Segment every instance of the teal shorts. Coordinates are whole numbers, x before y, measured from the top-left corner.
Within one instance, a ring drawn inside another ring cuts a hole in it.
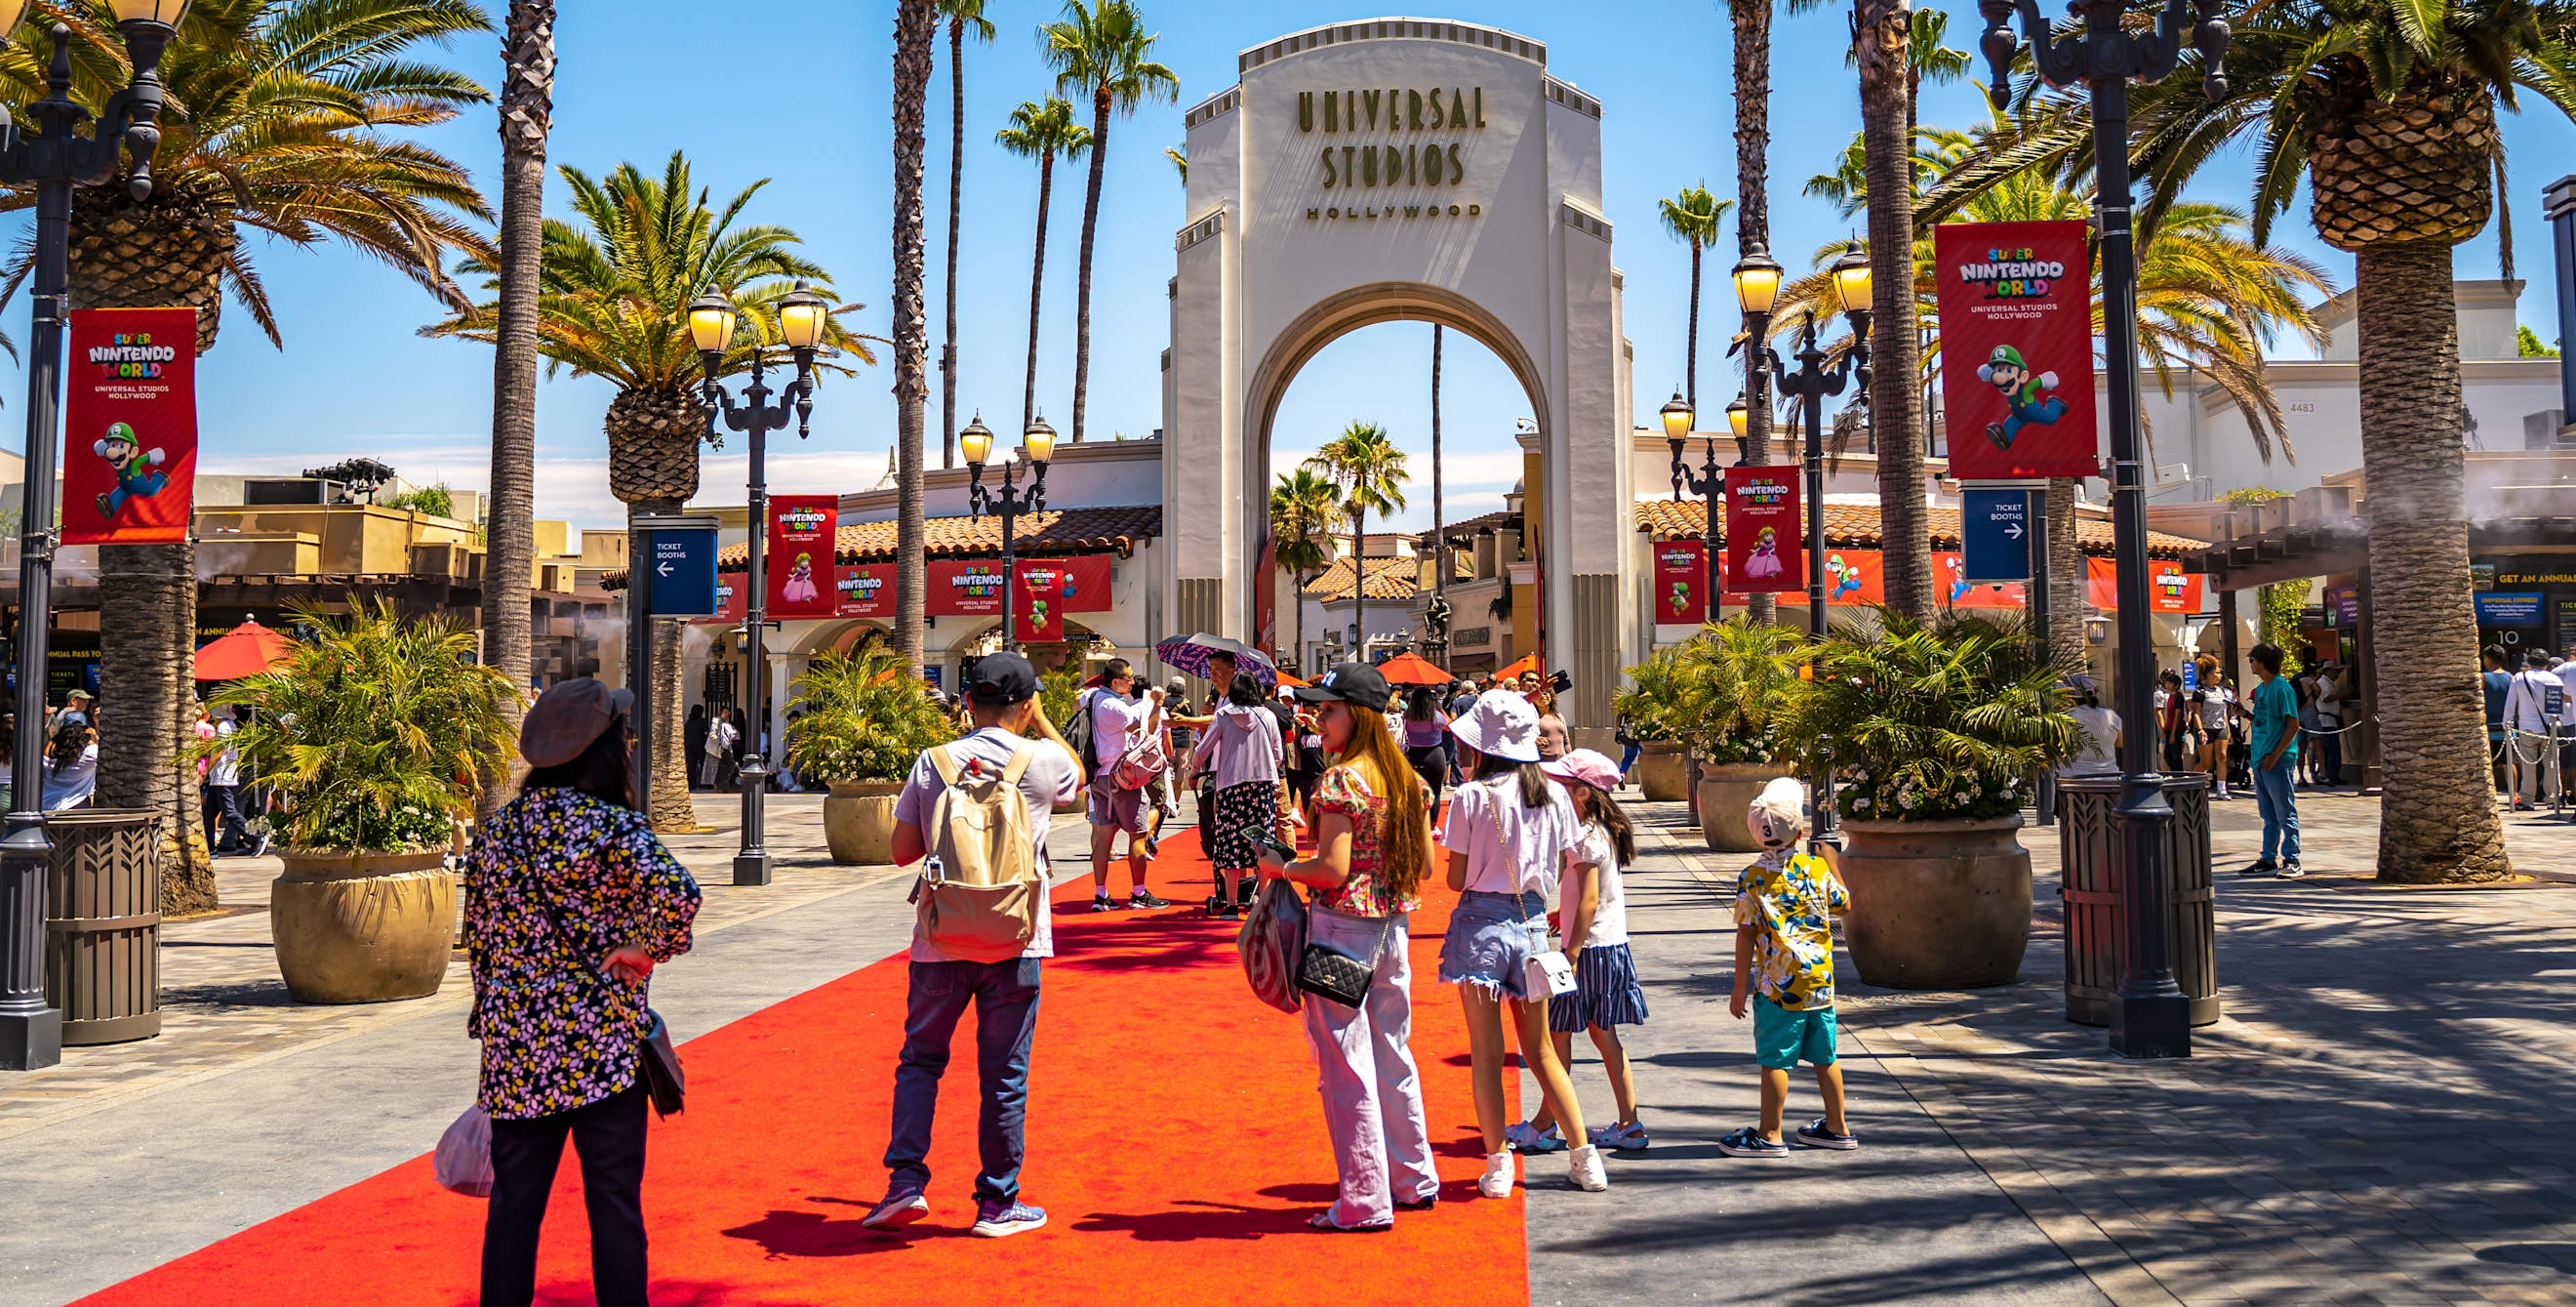
[[[1801,1059],[1815,1066],[1832,1065],[1836,1060],[1837,1030],[1835,1012],[1831,1007],[1794,1011],[1782,1008],[1766,996],[1754,995],[1755,1049],[1759,1064],[1766,1069],[1792,1070]]]

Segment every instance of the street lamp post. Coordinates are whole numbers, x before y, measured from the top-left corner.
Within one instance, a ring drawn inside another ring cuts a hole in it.
[[[1703,533],[1707,604],[1705,620],[1716,621],[1723,593],[1722,519],[1723,473],[1713,438],[1706,447],[1702,467],[1694,472],[1685,461],[1685,445],[1695,426],[1696,412],[1678,387],[1673,397],[1659,412],[1671,452],[1671,476],[1675,502],[1681,502],[1693,494],[1705,499],[1707,510]]]
[[[2124,0],[2074,0],[2069,9],[2084,18],[2083,32],[2054,32],[2034,0],[1979,0],[1991,95],[1999,108],[2010,102],[2010,67],[2020,45],[2009,25],[2017,12],[2030,39],[2036,68],[2052,86],[2086,82],[2091,102],[2102,284],[2120,642],[2118,695],[2123,721],[2153,723],[2153,661],[2142,444],[2137,393],[2136,288],[2128,157],[2127,90],[2131,77],[2156,82],[2172,72],[2186,43],[2202,55],[2204,88],[2213,102],[2226,92],[2221,60],[2230,36],[2220,0],[2167,0],[2153,30],[2123,30]],[[2171,968],[2167,830],[2174,818],[2158,768],[2155,732],[2135,728],[2124,734],[2122,790],[2113,812],[2113,881],[2121,886],[2123,973],[2109,1004],[2109,1041],[2114,1052],[2137,1057],[2186,1057],[2190,1051],[2189,1005]]]
[[[745,627],[745,697],[750,709],[744,763],[739,773],[742,795],[740,847],[734,861],[734,885],[771,884],[774,859],[765,847],[766,746],[769,726],[764,645],[767,623],[765,557],[766,531],[765,441],[768,432],[784,429],[793,416],[801,439],[810,435],[815,353],[823,339],[831,310],[828,302],[801,279],[777,305],[778,327],[795,365],[796,377],[780,392],[766,386],[763,345],[755,339],[751,347],[751,378],[739,404],[718,380],[740,316],[727,297],[713,292],[692,302],[687,316],[693,341],[702,358],[712,440],[717,413],[728,428],[748,435],[748,562]]]
[[[1044,482],[1057,434],[1040,416],[1033,419],[1024,433],[1021,451],[1033,477],[1024,494],[1016,484],[1017,460],[1005,460],[1001,469],[1001,489],[997,492],[985,487],[983,475],[992,451],[993,435],[981,422],[978,412],[959,438],[970,473],[969,503],[971,517],[978,519],[988,511],[1001,517],[1003,581],[1003,649],[1017,651],[1016,616],[1013,600],[1016,578],[1015,530],[1017,517],[1044,509]]]
[[[1820,640],[1827,632],[1826,521],[1824,498],[1823,400],[1839,392],[1857,374],[1859,395],[1865,398],[1871,385],[1868,340],[1872,287],[1870,262],[1857,247],[1847,251],[1831,269],[1831,282],[1841,309],[1853,328],[1853,347],[1839,362],[1828,365],[1828,355],[1819,343],[1813,310],[1806,313],[1796,354],[1798,368],[1777,377],[1780,391],[1802,401],[1804,495],[1807,517],[1807,581],[1810,635]],[[1835,781],[1830,743],[1818,746],[1814,807],[1817,840],[1828,838],[1835,826]]]
[[[131,82],[107,102],[91,136],[75,134],[91,115],[71,98],[70,30],[53,25],[47,97],[27,107],[39,130],[27,134],[0,111],[0,184],[34,187],[37,195],[23,487],[12,796],[0,849],[0,1070],[33,1070],[60,1062],[61,1012],[46,1005],[43,987],[47,871],[51,849],[41,802],[47,702],[51,571],[57,509],[56,452],[68,293],[68,229],[73,187],[102,185],[116,178],[123,147],[132,150],[131,193],[140,201],[153,193],[149,167],[159,142],[157,122],[164,98],[156,67],[187,6],[187,0],[110,0],[134,70]],[[0,0],[0,41],[20,25],[28,0]]]

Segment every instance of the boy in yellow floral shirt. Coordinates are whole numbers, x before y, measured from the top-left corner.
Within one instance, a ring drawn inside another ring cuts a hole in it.
[[[1746,1017],[1749,992],[1755,1021],[1755,1051],[1762,1070],[1760,1126],[1741,1128],[1718,1141],[1722,1152],[1735,1157],[1779,1158],[1790,1152],[1781,1135],[1790,1072],[1802,1057],[1813,1066],[1826,1114],[1794,1132],[1802,1146],[1847,1150],[1859,1147],[1845,1120],[1843,1083],[1836,1052],[1831,916],[1848,912],[1848,892],[1821,856],[1797,853],[1795,844],[1803,829],[1803,793],[1797,782],[1783,777],[1772,781],[1750,806],[1747,823],[1767,852],[1741,875],[1733,912],[1737,927],[1731,1012],[1738,1020]]]

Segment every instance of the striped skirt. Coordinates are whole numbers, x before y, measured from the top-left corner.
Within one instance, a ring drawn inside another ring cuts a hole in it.
[[[1574,992],[1549,999],[1549,1029],[1554,1032],[1577,1033],[1591,1027],[1607,1028],[1623,1024],[1644,1024],[1648,1015],[1646,1000],[1637,979],[1630,946],[1624,943],[1586,946],[1575,961],[1576,985]]]

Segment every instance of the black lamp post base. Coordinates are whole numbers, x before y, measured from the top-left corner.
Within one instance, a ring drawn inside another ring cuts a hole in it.
[[[30,1071],[58,1065],[61,1060],[62,1013],[57,1009],[43,1008],[31,1013],[0,1014],[0,1071]]]
[[[2110,1050],[2126,1058],[2187,1058],[2191,1056],[2191,1001],[2176,988],[2172,993],[2130,995],[2116,992],[2110,997],[2108,1030]]]
[[[773,859],[764,847],[740,851],[733,860],[733,884],[737,886],[766,886],[773,883]]]

